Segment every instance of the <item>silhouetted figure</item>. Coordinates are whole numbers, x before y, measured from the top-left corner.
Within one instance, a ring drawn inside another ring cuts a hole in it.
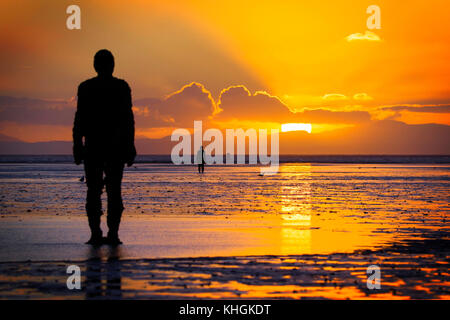
[[[120,244],[118,233],[121,216],[124,209],[121,194],[121,184],[125,162],[129,167],[133,164],[136,154],[134,143],[134,119],[132,108],[131,89],[125,81],[112,76],[114,68],[114,56],[107,50],[100,50],[94,56],[94,67],[98,75],[81,83],[78,88],[78,101],[73,130],[73,152],[75,163],[80,164],[83,160],[87,187],[86,208],[91,235],[90,239],[87,243],[97,245],[104,241],[100,224],[100,219],[102,212],[101,194],[105,184],[108,199],[107,212],[107,224],[109,229],[106,242],[112,245]]]
[[[197,153],[198,173],[204,173],[204,167],[205,163],[204,156],[204,150],[202,145]]]

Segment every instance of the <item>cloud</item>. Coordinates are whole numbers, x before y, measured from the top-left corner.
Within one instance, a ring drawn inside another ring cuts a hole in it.
[[[381,41],[380,37],[378,35],[371,31],[365,31],[365,33],[355,33],[350,35],[346,37],[346,39],[348,42],[357,41]]]
[[[140,129],[156,127],[163,128],[172,127],[193,128],[193,120],[203,120],[205,126],[209,126],[213,120],[215,126],[245,126],[295,122],[329,123],[334,124],[338,123],[347,124],[362,123],[370,120],[370,114],[366,111],[344,110],[335,111],[323,108],[309,108],[302,111],[296,112],[279,98],[264,91],[257,91],[253,93],[244,85],[236,85],[228,87],[222,90],[216,103],[209,91],[200,83],[193,82],[170,94],[161,100],[152,98],[136,100],[134,105],[136,124]],[[332,101],[346,96],[338,94],[325,94],[327,101]]]
[[[390,111],[405,111],[423,113],[450,113],[450,104],[445,104],[441,105],[400,105],[384,107],[380,108],[381,110]]]
[[[133,110],[135,121],[137,127],[162,127],[173,126],[176,124],[174,118],[170,115],[166,113],[162,114],[159,109],[148,107],[150,106],[133,106]]]
[[[365,111],[334,111],[323,109],[315,109],[311,110],[304,110],[303,112],[299,112],[295,114],[295,120],[299,122],[316,123],[325,124],[323,123],[331,124],[336,123],[349,124],[362,123],[370,121],[371,117],[369,113]]]
[[[162,127],[192,127],[194,120],[199,120],[206,121],[210,117],[217,112],[216,104],[210,93],[201,83],[193,82],[184,86],[180,89],[168,95],[163,100],[155,99],[141,99],[134,102],[135,117],[137,125],[145,127],[155,126]]]
[[[367,101],[373,100],[373,97],[370,96],[366,93],[357,93],[353,95],[353,98],[354,100]]]
[[[416,104],[410,103],[408,104],[379,106],[371,111],[373,118],[380,120],[395,120],[410,124],[425,124],[429,123],[450,125],[450,104]]]
[[[219,110],[218,114],[213,118],[216,120],[232,120],[230,119],[261,121],[276,121],[276,119],[287,119],[292,113],[287,106],[278,98],[262,91],[258,91],[253,94],[243,85],[236,86],[232,86],[225,89],[220,93],[218,105]]]
[[[323,100],[332,101],[346,100],[349,98],[346,96],[342,94],[332,93],[330,94],[325,94],[322,98]]]
[[[370,114],[365,111],[334,111],[322,108],[312,109],[308,109],[298,112],[294,112],[284,103],[277,97],[264,92],[258,91],[253,94],[244,86],[233,86],[222,90],[218,105],[220,112],[212,119],[217,121],[236,120],[249,122],[252,121],[259,122],[286,123],[290,122],[313,123],[362,123],[370,120]],[[339,94],[329,94],[325,95],[328,99],[347,98],[346,96]]]
[[[0,121],[0,132],[4,135],[15,138],[20,140],[29,142],[50,141],[71,141],[72,135],[71,126],[67,125],[57,125],[35,124],[24,124],[15,122],[5,121]]]
[[[73,123],[73,121],[75,110],[75,100],[72,98],[68,100],[51,100],[39,99],[21,98],[5,96],[0,96],[0,117],[1,121],[8,121],[25,124],[44,125],[69,125]]]

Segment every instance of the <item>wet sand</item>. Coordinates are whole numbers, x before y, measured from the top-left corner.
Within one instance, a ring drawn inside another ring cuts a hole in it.
[[[120,259],[122,247],[97,249],[90,248],[91,259],[77,262],[65,261],[10,263],[0,263],[0,298],[5,299],[190,299],[404,299],[450,299],[449,251],[450,245],[447,234],[434,234],[423,240],[413,240],[374,251],[370,250],[357,251],[353,253],[338,253],[327,255],[276,255],[211,257],[156,259]],[[81,268],[82,278],[82,290],[68,290],[66,286],[66,268],[72,264],[76,264]],[[367,265],[377,264],[381,269],[381,288],[377,290],[369,290],[366,285],[367,273]],[[444,235],[448,240],[441,240]]]
[[[449,260],[450,167],[446,165],[322,165],[284,164],[276,176],[259,177],[259,167],[211,167],[203,177],[193,172],[192,168],[163,165],[141,165],[126,171],[124,181],[125,211],[120,233],[124,244],[115,249],[106,246],[96,249],[83,244],[89,237],[84,209],[85,185],[78,181],[81,172],[78,167],[67,164],[8,164],[0,166],[0,288],[0,299],[74,298],[78,299],[129,298],[271,298],[394,299],[449,299]],[[72,264],[78,264],[82,271],[82,291],[72,291],[66,288],[66,267]],[[366,268],[374,263],[381,268],[381,290],[368,290]]]

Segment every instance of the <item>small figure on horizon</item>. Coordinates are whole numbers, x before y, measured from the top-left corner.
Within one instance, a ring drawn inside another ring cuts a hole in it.
[[[205,163],[204,156],[204,150],[202,145],[197,153],[198,173],[204,173],[204,167]]]
[[[113,76],[114,64],[114,57],[110,51],[103,49],[96,53],[94,59],[94,67],[98,75],[81,83],[78,88],[78,100],[73,129],[73,151],[74,161],[78,165],[84,162],[85,177],[87,186],[86,211],[91,232],[91,237],[87,244],[99,245],[105,243],[112,245],[121,244],[118,234],[122,213],[124,209],[121,194],[121,183],[125,163],[128,167],[133,164],[136,156],[136,150],[134,144],[135,129],[132,108],[131,90],[127,82]],[[107,224],[109,231],[105,239],[100,226],[102,211],[101,195],[106,184],[107,202]]]

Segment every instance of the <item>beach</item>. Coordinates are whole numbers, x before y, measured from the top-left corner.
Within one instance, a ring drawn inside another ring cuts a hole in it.
[[[106,246],[94,248],[84,244],[89,235],[84,209],[85,185],[80,179],[83,174],[82,168],[66,162],[33,162],[0,163],[0,198],[0,298],[59,299],[155,298],[160,299],[186,298],[267,298],[360,299],[449,299],[449,229],[448,225],[450,165],[437,163],[282,163],[279,174],[261,177],[258,166],[207,166],[204,176],[197,174],[195,166],[176,166],[166,163],[138,163],[125,171],[122,189],[125,208],[120,234],[124,244],[114,249]],[[66,268],[73,264],[80,266],[82,273],[82,290],[68,290]],[[381,270],[381,290],[368,290],[366,268],[377,264]]]

